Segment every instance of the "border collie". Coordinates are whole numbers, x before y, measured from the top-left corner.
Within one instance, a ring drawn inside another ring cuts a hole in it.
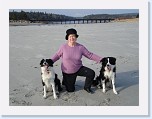
[[[101,88],[103,88],[103,93],[107,92],[106,91],[107,83],[110,83],[110,86],[112,86],[114,94],[118,94],[115,87],[116,70],[116,58],[112,57],[105,57],[101,60],[102,64],[102,65],[99,76],[97,76],[95,80],[93,82],[93,86],[97,86]]]
[[[58,98],[56,94],[56,88],[54,87],[58,87],[58,91],[62,91],[60,80],[58,79],[57,74],[55,74],[53,67],[53,61],[50,59],[43,59],[40,61],[41,71],[42,81],[43,89],[43,93],[44,93],[43,97],[46,98],[47,96],[46,97],[47,90],[48,92],[51,88],[52,85],[53,94],[55,100],[56,99]]]

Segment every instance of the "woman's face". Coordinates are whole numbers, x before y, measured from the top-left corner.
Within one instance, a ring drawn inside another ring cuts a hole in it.
[[[71,43],[75,43],[77,39],[75,35],[76,34],[70,34],[68,37],[68,41]]]

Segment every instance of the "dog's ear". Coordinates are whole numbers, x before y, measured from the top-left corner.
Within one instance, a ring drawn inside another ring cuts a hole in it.
[[[105,61],[106,57],[105,57],[101,59],[100,62],[101,63]]]
[[[54,62],[53,61],[52,59],[47,59],[48,64],[53,67]]]
[[[103,60],[103,57],[100,61],[101,64]]]
[[[40,62],[41,67],[42,65],[44,61],[44,60],[43,58]]]
[[[111,59],[110,62],[111,64],[115,65],[116,63],[116,58],[114,57],[108,57]]]
[[[113,58],[113,59],[116,63],[116,58],[114,57]]]
[[[116,63],[116,58],[115,57],[111,57],[114,63],[115,61]]]

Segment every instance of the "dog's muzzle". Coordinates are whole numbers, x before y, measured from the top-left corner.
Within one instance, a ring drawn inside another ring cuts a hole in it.
[[[108,63],[107,66],[106,66],[109,71],[111,71],[111,67]]]

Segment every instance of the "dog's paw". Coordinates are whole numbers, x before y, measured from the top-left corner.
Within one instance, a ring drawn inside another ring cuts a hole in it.
[[[103,90],[103,93],[106,93],[106,90]]]
[[[45,95],[42,97],[45,99],[48,97]]]
[[[54,99],[58,99],[57,94],[56,96],[55,94]]]
[[[116,94],[117,96],[118,92],[117,91],[113,91],[115,95]]]

